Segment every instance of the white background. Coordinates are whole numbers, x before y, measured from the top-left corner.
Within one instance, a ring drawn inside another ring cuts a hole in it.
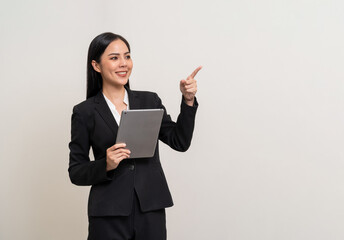
[[[344,87],[343,80],[344,47],[344,2],[333,0],[240,0],[111,1],[67,0],[45,1],[1,1],[0,5],[0,79],[1,83],[0,166],[0,240],[37,240],[86,239],[88,223],[86,210],[89,187],[79,187],[71,184],[67,174],[70,133],[70,119],[73,106],[86,98],[86,59],[88,47],[93,37],[108,30],[122,35],[131,43],[134,69],[130,79],[132,89],[156,91],[172,116],[176,120],[180,105],[179,81],[188,76],[199,64],[204,67],[197,76],[199,108],[193,142],[189,152],[178,153],[161,144],[161,157],[176,206],[167,210],[168,239],[294,240],[344,239],[344,146]]]

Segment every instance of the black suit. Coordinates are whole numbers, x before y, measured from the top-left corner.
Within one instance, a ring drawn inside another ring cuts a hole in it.
[[[92,185],[89,197],[88,212],[88,216],[127,216],[131,213],[134,193],[136,191],[142,211],[145,212],[164,208],[172,206],[173,202],[171,196],[161,165],[159,157],[159,147],[157,146],[154,156],[152,158],[130,159],[123,160],[115,170],[106,172],[106,149],[115,144],[118,126],[101,92],[95,96],[90,98],[74,107],[72,116],[71,141],[69,145],[70,151],[69,175],[72,182],[77,185]],[[195,99],[195,105],[191,107],[187,105],[182,100],[181,107],[181,111],[176,122],[173,122],[165,110],[159,135],[159,139],[177,151],[186,151],[189,147],[191,142],[194,126],[194,120],[198,104]],[[147,109],[164,108],[158,95],[150,92],[134,91],[127,89],[128,93],[130,109]],[[95,161],[90,161],[89,156],[89,150],[92,146]]]

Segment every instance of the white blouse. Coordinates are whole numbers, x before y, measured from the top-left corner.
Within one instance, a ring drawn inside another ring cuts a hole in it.
[[[116,109],[115,105],[104,95],[104,92],[103,95],[116,121],[118,125],[119,126],[121,118],[121,117],[117,110]],[[126,110],[129,110],[129,102],[127,90],[125,90],[125,93],[123,101],[126,105],[127,106]]]

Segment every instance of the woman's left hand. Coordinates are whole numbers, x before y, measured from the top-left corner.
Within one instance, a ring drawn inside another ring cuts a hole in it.
[[[200,69],[201,71],[202,66],[201,66],[197,68],[196,68],[190,76],[188,76],[186,80],[181,80],[180,83],[180,91],[181,91],[185,101],[189,106],[193,106],[194,102],[194,98],[197,91],[197,82],[194,78],[198,72]]]

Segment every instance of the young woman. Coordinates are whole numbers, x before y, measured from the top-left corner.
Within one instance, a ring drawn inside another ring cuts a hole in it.
[[[193,133],[195,116],[198,105],[195,96],[197,89],[197,85],[194,77],[201,68],[197,68],[187,79],[180,81],[180,88],[182,95],[181,110],[176,122],[172,121],[157,94],[152,92],[134,91],[129,88],[129,79],[133,66],[129,44],[122,36],[111,33],[103,33],[96,37],[89,46],[87,66],[87,99],[73,108],[71,133],[69,171],[71,182],[77,185],[92,185],[89,197],[88,207],[89,225],[89,240],[125,239],[160,240],[166,238],[165,208],[173,205],[170,193],[160,162],[158,144],[153,158],[130,159],[130,149],[126,149],[125,144],[115,144],[118,126],[120,121],[121,112],[126,109],[145,109],[164,108],[164,113],[158,139],[178,151],[185,151],[189,148]],[[90,162],[89,155],[89,148],[92,147],[95,160]]]

